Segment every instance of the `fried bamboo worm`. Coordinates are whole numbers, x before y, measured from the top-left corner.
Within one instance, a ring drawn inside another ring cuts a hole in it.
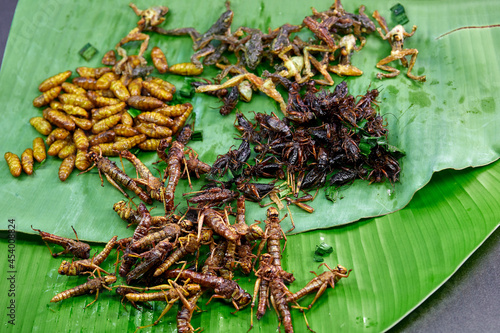
[[[87,244],[79,241],[75,229],[72,227],[73,230],[77,239],[75,242],[75,240],[59,236],[44,232],[38,229],[35,229],[31,226],[33,230],[38,232],[49,249],[51,255],[55,258],[63,254],[71,252],[74,255],[80,258],[84,259],[88,259],[90,255],[90,246]],[[57,253],[52,253],[52,251],[48,245],[47,242],[53,243],[62,246],[64,249],[64,251]]]
[[[138,186],[136,182],[121,170],[117,167],[115,163],[107,158],[98,154],[94,152],[89,152],[87,157],[94,162],[94,165],[89,169],[84,172],[86,172],[95,166],[98,168],[101,179],[101,183],[103,184],[103,182],[101,174],[104,173],[108,181],[127,197],[128,196],[121,188],[118,184],[122,185],[126,188],[132,191],[143,201],[148,204],[152,204],[152,200],[144,190]]]
[[[317,276],[311,280],[305,287],[293,294],[287,292],[286,302],[295,302],[303,297],[308,294],[313,292],[317,292],[313,300],[307,309],[310,309],[317,299],[322,295],[329,285],[334,288],[336,283],[342,278],[347,278],[352,270],[347,271],[347,269],[340,265],[339,265],[332,270],[325,262],[319,266],[323,265],[328,268],[329,271],[327,271],[319,275],[318,275],[313,271],[310,272]]]
[[[108,286],[115,282],[116,282],[116,276],[112,275],[107,275],[107,276],[95,278],[90,280],[83,284],[62,292],[53,297],[50,302],[58,302],[71,297],[87,294],[91,294],[96,293],[96,299],[90,303],[85,307],[87,307],[94,303],[97,299],[100,291],[103,289],[107,289],[111,291],[112,289]]]
[[[96,256],[90,259],[86,259],[75,261],[69,262],[65,260],[62,262],[57,272],[62,275],[74,276],[92,272],[98,270],[105,273],[109,275],[110,274],[100,267],[99,267],[102,262],[108,257],[112,249],[117,243],[117,236],[114,236],[107,244],[103,250]]]
[[[190,282],[199,284],[203,287],[214,290],[215,294],[210,298],[207,304],[214,298],[230,299],[237,311],[249,304],[250,304],[252,297],[234,281],[225,279],[221,277],[212,276],[192,271],[176,269],[165,271],[164,276],[170,278],[178,278],[185,280],[189,279]]]

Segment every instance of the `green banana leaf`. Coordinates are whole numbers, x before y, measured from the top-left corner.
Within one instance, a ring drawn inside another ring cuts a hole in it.
[[[419,304],[451,276],[464,261],[498,226],[500,215],[498,208],[500,169],[500,162],[488,166],[460,171],[447,170],[437,173],[426,187],[416,193],[414,198],[406,208],[392,214],[322,231],[315,231],[289,236],[283,259],[283,267],[294,274],[297,280],[288,287],[296,292],[314,276],[308,271],[324,272],[313,259],[315,246],[324,242],[334,247],[333,253],[323,258],[329,266],[340,264],[352,270],[349,277],[341,280],[332,291],[330,287],[306,314],[311,328],[317,332],[331,332],[335,330],[350,332],[378,332],[388,329]],[[53,259],[38,237],[19,234],[15,244],[15,281],[13,287],[5,277],[0,283],[1,290],[15,289],[15,326],[9,325],[4,318],[2,332],[49,332],[54,330],[68,332],[84,332],[134,331],[137,326],[148,325],[156,320],[165,306],[164,302],[153,302],[152,309],[140,304],[142,310],[137,310],[127,303],[125,309],[120,303],[120,296],[107,291],[101,294],[97,302],[85,309],[94,299],[93,295],[80,296],[57,303],[49,303],[53,295],[86,282],[86,278],[61,276],[56,273],[62,259]],[[227,330],[243,332],[250,327],[250,309],[246,308],[233,315],[234,309],[231,304],[215,300],[206,306],[209,296],[208,292],[198,304],[202,311],[194,314],[192,324],[194,328],[203,327],[207,333]],[[260,321],[254,320],[254,332],[270,332],[276,330],[278,323],[274,311],[270,308]],[[175,305],[157,326],[143,332],[176,332],[175,318],[178,307]],[[292,309],[292,320],[296,332],[306,332],[307,328],[300,311]],[[239,282],[244,289],[251,292],[255,278],[241,276]],[[102,267],[111,272],[116,258],[114,250]],[[0,306],[5,309],[9,306],[11,297],[1,297]],[[299,303],[306,307],[314,298],[310,294]],[[0,265],[2,272],[11,271],[5,258]],[[6,239],[0,239],[0,247],[6,250],[9,243]],[[93,245],[92,252],[101,250],[103,245]]]
[[[438,36],[459,26],[468,25],[491,24],[495,18],[487,19],[489,13],[495,12],[492,0],[477,8],[467,2],[451,5],[444,3],[425,6],[420,2],[404,3],[410,21],[407,25],[407,31],[414,23],[419,29],[404,45],[420,49],[414,70],[416,74],[428,76],[425,83],[414,82],[402,74],[394,79],[377,80],[375,63],[390,53],[390,45],[374,34],[369,36],[365,47],[352,58],[353,63],[365,72],[360,78],[347,78],[351,95],[364,94],[368,88],[380,88],[380,111],[387,119],[389,130],[389,143],[406,151],[406,156],[401,159],[401,179],[398,183],[370,184],[365,181],[357,181],[341,191],[335,203],[328,201],[322,192],[313,204],[317,211],[311,216],[297,209],[293,211],[297,232],[343,224],[363,218],[385,214],[404,207],[416,191],[427,183],[434,171],[446,168],[461,168],[486,164],[498,158],[498,145],[496,141],[499,125],[496,111],[498,84],[498,62],[492,61],[498,53],[498,29],[462,30],[437,40]],[[5,110],[0,132],[4,149],[20,155],[39,134],[28,124],[29,118],[40,115],[41,111],[31,105],[39,83],[51,75],[80,66],[99,66],[101,57],[135,26],[138,18],[125,3],[60,3],[56,1],[42,4],[20,1],[15,16],[0,77],[2,88],[0,95]],[[14,209],[21,222],[19,231],[32,232],[29,225],[46,226],[54,233],[69,236],[68,220],[74,225],[82,239],[104,242],[108,234],[115,232],[121,237],[131,234],[116,217],[111,207],[121,196],[107,182],[102,189],[95,171],[77,176],[76,172],[63,184],[58,180],[57,171],[60,161],[50,157],[32,176],[10,177],[5,163],[0,164],[0,174],[5,181],[1,190],[4,206],[12,209],[12,202],[30,202],[30,209]],[[238,143],[234,138],[239,134],[233,127],[234,116],[221,117],[216,110],[220,103],[215,97],[196,95],[193,100],[197,128],[203,130],[203,141],[191,144],[202,160],[212,163],[216,157]],[[248,26],[265,30],[289,22],[299,24],[310,11],[301,1],[291,2],[285,10],[276,3],[260,3],[235,1],[230,4],[234,14],[233,27]],[[206,15],[204,7],[195,2],[172,5],[166,21],[161,25],[167,28],[194,26],[204,32],[218,17]],[[164,50],[170,64],[188,61],[193,52],[191,39],[187,37],[167,37],[151,33],[150,46],[157,45]],[[251,111],[276,112],[276,103],[266,96],[258,95],[249,103],[240,102],[238,107],[251,118]],[[98,56],[87,62],[77,53],[88,41],[99,50]],[[370,13],[377,9],[390,20],[390,10],[384,2],[370,2],[365,12]],[[249,211],[248,221],[263,219],[261,211],[256,204]],[[186,79],[173,75],[162,75],[181,88]],[[320,10],[326,10],[331,3],[323,1],[308,4]],[[139,156],[149,165],[158,158],[153,153]],[[190,191],[184,182],[179,188],[177,202],[184,202],[180,194]],[[135,53],[140,43],[134,42],[126,46],[129,53]],[[345,3],[345,10],[354,11],[361,4]],[[217,71],[209,67],[203,75],[211,79]],[[146,8],[157,3],[138,3],[139,8]],[[133,174],[132,168],[126,163],[128,174]],[[337,84],[344,78],[334,77]],[[219,12],[226,10],[221,2]],[[122,224],[116,232],[114,224]],[[464,49],[464,40],[469,41]]]
[[[450,168],[458,169],[490,163],[498,158],[498,69],[496,58],[500,29],[461,30],[436,40],[438,36],[458,27],[494,24],[498,7],[495,1],[485,1],[480,5],[464,1],[454,2],[408,1],[404,3],[410,22],[404,26],[409,31],[414,23],[419,29],[404,45],[420,50],[413,73],[427,76],[427,83],[417,83],[402,74],[394,79],[377,81],[375,64],[390,53],[390,45],[374,35],[369,36],[366,47],[352,57],[353,64],[365,72],[361,78],[347,78],[351,94],[359,95],[376,86],[380,91],[380,110],[389,123],[389,142],[408,153],[402,160],[401,182],[375,185],[359,181],[342,191],[335,203],[326,200],[321,192],[312,205],[317,209],[313,215],[293,210],[297,232],[334,226],[399,210],[415,197],[407,208],[389,215],[323,231],[316,231],[289,237],[289,244],[302,244],[286,247],[284,266],[296,275],[298,281],[289,288],[296,291],[312,277],[308,270],[322,271],[312,259],[313,248],[322,241],[334,245],[335,252],[325,261],[332,266],[338,263],[353,269],[352,275],[327,292],[307,314],[312,328],[319,332],[330,330],[332,323],[324,319],[334,315],[334,324],[352,331],[379,331],[389,328],[447,279],[470,254],[498,225],[497,207],[500,196],[497,190],[499,165],[468,171],[438,173],[428,187],[418,192],[430,179],[434,171]],[[0,130],[3,150],[21,154],[38,134],[29,124],[29,118],[42,114],[31,103],[42,80],[57,73],[80,66],[99,66],[100,57],[132,29],[138,19],[124,2],[85,2],[50,0],[42,3],[22,0],[17,7],[0,75],[0,97],[4,110]],[[5,217],[0,229],[7,230],[7,218],[15,218],[17,232],[33,233],[30,226],[64,236],[72,236],[71,225],[77,230],[81,239],[104,243],[114,234],[124,238],[132,233],[110,208],[122,196],[108,184],[101,188],[99,176],[94,171],[78,176],[74,172],[64,184],[57,179],[58,160],[50,158],[31,176],[11,177],[5,163],[0,164],[2,211]],[[134,330],[136,326],[149,324],[156,319],[164,305],[154,304],[155,311],[124,310],[115,296],[106,292],[95,305],[83,310],[93,297],[83,297],[57,304],[48,304],[54,294],[84,282],[84,279],[70,279],[56,275],[59,261],[51,259],[39,239],[19,234],[16,278],[17,326],[11,330],[53,330],[80,331],[80,324],[87,331]],[[263,29],[274,28],[286,22],[298,24],[310,11],[310,5],[322,11],[332,4],[324,1],[275,3],[232,1],[231,7],[235,14],[232,27],[244,25]],[[203,130],[204,141],[191,144],[203,161],[213,162],[218,154],[226,152],[237,134],[232,126],[233,116],[222,118],[217,111],[218,99],[197,95],[193,100],[197,127]],[[203,32],[218,18],[206,13],[226,10],[221,2],[209,10],[198,1],[171,4],[164,28],[192,26]],[[215,302],[201,308],[210,310],[195,315],[193,327],[205,327],[208,332],[223,328],[249,327],[249,309],[232,316],[232,307]],[[151,34],[150,47],[157,44],[165,51],[170,64],[188,61],[192,53],[189,37],[167,37]],[[240,103],[237,107],[250,117],[252,111],[276,111],[276,103],[264,96],[255,96],[251,103]],[[276,328],[277,319],[271,312],[256,324],[255,331],[267,332]],[[88,41],[99,50],[98,55],[87,63],[77,53]],[[365,3],[369,15],[377,8],[390,21],[389,5],[381,0]],[[175,331],[175,311],[171,311],[155,330]],[[248,220],[265,219],[265,210],[250,205]],[[292,310],[297,332],[306,330],[300,312]],[[162,75],[178,87],[184,84],[184,78],[168,75]],[[157,159],[153,154],[141,154],[140,158],[150,165]],[[344,2],[345,9],[352,12],[362,3]],[[253,279],[240,281],[247,290],[252,290]],[[203,76],[211,79],[217,71],[208,68]],[[138,42],[126,47],[132,54],[138,50]],[[138,2],[141,9],[160,3]],[[190,191],[183,182],[178,193]],[[303,261],[289,260],[297,256],[306,257]],[[126,172],[133,174],[131,167],[125,163]],[[2,290],[7,290],[7,281],[2,280]],[[311,301],[311,297],[302,301],[304,306]],[[32,285],[32,274],[39,283]],[[344,79],[333,76],[336,83]]]

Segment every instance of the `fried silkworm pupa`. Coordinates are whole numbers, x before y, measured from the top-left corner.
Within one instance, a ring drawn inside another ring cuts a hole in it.
[[[168,65],[166,57],[162,50],[158,47],[156,45],[151,51],[151,57],[154,65],[158,72],[162,74],[166,73],[168,70]]]
[[[86,96],[78,94],[73,94],[65,93],[67,94],[62,94],[58,96],[59,101],[60,101],[64,104],[69,104],[79,106],[87,110],[94,108],[94,105]]]
[[[132,116],[127,112],[124,112],[120,115],[122,115],[121,122],[124,126],[127,126],[132,127],[134,123]]]
[[[117,114],[101,120],[96,123],[92,126],[92,133],[97,134],[106,131],[110,129],[120,122],[121,118],[121,114]]]
[[[57,140],[49,146],[47,153],[50,156],[54,156],[58,155],[61,150],[67,145],[69,144],[69,141],[65,139],[66,140]]]
[[[132,96],[127,100],[127,104],[132,107],[142,111],[148,111],[156,109],[165,106],[164,102],[159,99],[153,97],[139,96]]]
[[[151,76],[147,78],[147,81],[149,81],[157,84],[164,88],[165,90],[170,91],[173,95],[176,91],[176,86],[171,83],[160,78],[156,77],[151,77]]]
[[[152,111],[161,114],[168,117],[177,117],[182,115],[189,109],[193,107],[190,103],[185,103],[183,104],[171,105],[167,105],[161,108],[155,109]]]
[[[45,80],[40,84],[38,88],[40,92],[45,92],[60,85],[64,82],[71,76],[72,72],[68,70],[68,71],[63,72],[55,75]]]
[[[185,76],[196,76],[202,74],[203,70],[203,67],[197,67],[195,64],[191,63],[179,63],[170,67],[169,70],[170,73]]]
[[[63,128],[69,131],[73,131],[75,128],[75,123],[68,115],[63,112],[57,110],[49,109],[51,108],[46,108],[43,112],[43,117],[51,123],[58,127]]]
[[[164,126],[160,126],[153,123],[141,123],[140,125],[136,126],[136,128],[140,133],[145,134],[149,137],[152,138],[158,138],[156,139],[166,138],[172,136],[172,130],[169,128]]]
[[[153,82],[148,81],[144,81],[142,85],[144,89],[148,92],[154,97],[155,97],[164,101],[168,101],[172,100],[173,96],[171,92],[165,89],[161,86]]]
[[[33,151],[31,148],[27,148],[22,154],[21,157],[21,161],[22,167],[25,173],[29,175],[31,175],[33,172],[34,160],[33,155]]]
[[[97,81],[96,79],[92,77],[87,77],[81,76],[79,77],[75,77],[72,81],[72,83],[79,87],[80,87],[87,90],[96,90],[96,85]]]
[[[10,152],[5,152],[4,157],[9,167],[9,169],[11,173],[14,177],[19,177],[21,174],[22,169],[21,162],[18,156],[17,155]]]
[[[140,135],[133,136],[113,143],[113,149],[118,151],[129,150],[133,148],[135,146],[145,141],[146,141],[147,137],[145,134],[138,134]]]
[[[91,163],[87,157],[88,150],[86,149],[77,149],[76,153],[75,166],[78,170],[82,171],[86,170],[90,167]]]
[[[90,147],[90,152],[95,152],[93,153],[101,154],[104,156],[118,156],[118,151],[116,151],[113,147],[114,143],[112,142],[110,143],[104,143],[93,146]]]
[[[143,112],[135,118],[143,122],[147,122],[157,124],[157,125],[171,127],[174,123],[172,119],[159,113],[155,112]]]
[[[42,138],[38,137],[33,140],[33,155],[36,161],[40,163],[46,159],[46,149],[45,144]]]
[[[73,134],[73,140],[77,149],[88,149],[89,145],[89,141],[88,138],[83,130],[77,128]]]
[[[142,85],[143,79],[139,77],[130,82],[127,88],[131,96],[137,96],[141,95]]]
[[[126,102],[130,96],[130,94],[126,86],[119,80],[116,80],[111,83],[109,90],[110,89],[117,98],[123,102]]]
[[[138,147],[142,150],[147,151],[156,151],[159,146],[162,139],[148,139],[143,142],[139,144],[138,143]],[[170,139],[170,143],[171,141],[171,137],[165,139]]]
[[[44,135],[48,135],[52,132],[52,127],[50,123],[42,117],[34,117],[30,119],[30,123],[40,134]]]
[[[62,108],[64,104],[63,104],[57,100],[54,100],[50,102],[49,105],[50,108],[58,110],[62,110]]]
[[[72,94],[86,95],[86,90],[72,83],[68,82],[63,82],[61,85],[62,89],[67,93]]]
[[[67,156],[62,162],[59,169],[58,176],[59,174],[59,179],[64,182],[69,176],[73,170],[75,165],[76,156],[74,154]]]
[[[62,104],[60,108],[62,110],[68,114],[69,115],[88,118],[88,113],[84,108],[74,105],[66,104]]]
[[[87,96],[92,103],[96,106],[100,108],[101,107],[113,105],[118,104],[121,102],[118,98],[114,98],[114,93],[112,97],[108,97],[102,96],[105,94],[99,94],[95,91],[90,90],[88,91],[87,92]]]
[[[104,54],[104,55],[101,62],[102,64],[110,66],[114,66],[116,63],[116,56],[114,50],[111,50]]]
[[[134,136],[139,134],[139,132],[135,128],[121,124],[117,124],[113,129],[114,133],[119,136],[128,137]]]
[[[110,88],[112,82],[118,80],[119,80],[119,76],[113,72],[108,72],[103,75],[97,80],[96,84],[96,88],[99,90],[105,90]]]
[[[91,114],[92,112],[92,119],[96,121],[109,117],[115,114],[117,114],[121,112],[125,109],[126,105],[123,101],[119,103],[113,105],[105,106],[95,109],[92,109]]]
[[[69,143],[60,150],[58,154],[57,154],[60,159],[64,159],[67,157],[76,153],[76,147],[74,142],[72,141],[69,142]]]
[[[82,129],[87,131],[91,129],[92,127],[92,121],[90,120],[89,119],[76,117],[72,115],[69,115],[70,119],[75,123],[75,125]]]
[[[37,107],[41,107],[48,104],[58,96],[62,89],[59,85],[55,87],[50,89],[44,92],[33,100],[33,106]]]
[[[110,72],[112,68],[106,67],[100,67],[96,68],[86,67],[78,67],[77,69],[76,67],[76,72],[82,77],[96,78],[97,79],[99,78],[106,73]]]
[[[50,145],[57,140],[62,140],[66,139],[69,135],[71,133],[67,130],[62,128],[57,128],[51,131],[51,132],[46,139],[46,143],[49,145]]]

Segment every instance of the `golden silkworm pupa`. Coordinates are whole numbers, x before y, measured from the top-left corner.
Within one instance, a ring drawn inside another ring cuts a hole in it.
[[[18,156],[17,155],[10,152],[5,152],[4,157],[8,165],[11,174],[15,177],[19,177],[22,171],[21,162]]]
[[[40,163],[46,159],[46,149],[45,144],[42,138],[38,137],[33,140],[33,155],[36,161]]]

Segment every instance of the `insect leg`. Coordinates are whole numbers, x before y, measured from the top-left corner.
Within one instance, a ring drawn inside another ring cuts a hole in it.
[[[108,174],[105,174],[106,178],[111,185],[112,185],[122,193],[126,198],[130,199],[130,197],[128,195]]]

